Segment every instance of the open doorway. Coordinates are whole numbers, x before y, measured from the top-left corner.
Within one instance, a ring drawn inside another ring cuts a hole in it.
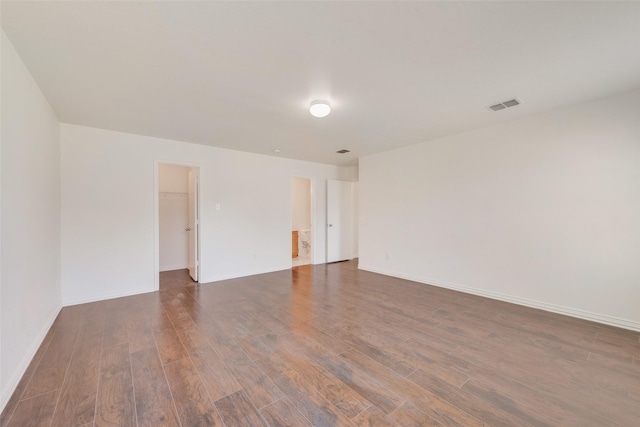
[[[312,188],[310,179],[296,177],[292,177],[291,183],[292,223],[292,266],[306,265],[312,263]]]
[[[157,230],[156,248],[157,252],[157,267],[156,271],[159,285],[159,273],[171,271],[182,272],[181,277],[186,277],[186,271],[193,281],[198,282],[200,274],[199,249],[200,232],[199,215],[199,168],[187,165],[167,163],[157,163],[156,186],[157,201],[156,206]]]

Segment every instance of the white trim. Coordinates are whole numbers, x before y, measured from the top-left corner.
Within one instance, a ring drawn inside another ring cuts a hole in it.
[[[380,274],[409,280],[425,284],[454,290],[466,293],[503,301],[529,307],[577,318],[626,329],[636,331],[640,331],[640,322],[582,310],[510,295],[465,286],[439,280],[426,278],[360,264],[357,268],[367,271]]]
[[[154,164],[153,197],[154,203],[153,220],[154,246],[154,273],[153,281],[154,291],[159,291],[159,275],[160,271],[159,252],[160,252],[159,243],[159,163],[161,163],[158,159],[154,159]]]
[[[177,270],[179,270],[188,269],[188,265],[184,264],[173,264],[175,265],[161,266],[160,265],[159,271],[162,272]]]
[[[201,189],[202,185],[201,168],[200,166],[193,166],[196,178],[196,190],[197,210],[196,219],[197,241],[197,253],[195,262],[195,266],[197,271],[197,283],[202,283],[201,276],[202,278],[202,254],[202,233],[201,229],[202,219],[201,209],[202,203],[202,193]]]
[[[123,292],[119,292],[99,295],[100,296],[81,297],[68,299],[63,301],[64,307],[69,306],[100,301],[129,296],[136,295],[153,292],[157,291],[157,289],[150,289],[146,289],[128,290]]]
[[[316,224],[316,202],[317,192],[316,187],[317,183],[316,179],[308,178],[310,182],[310,219],[311,223],[310,232],[311,246],[309,252],[309,257],[312,262],[318,250],[316,249],[318,242],[317,243],[316,232],[317,227]]]
[[[9,400],[15,391],[20,381],[24,375],[29,365],[32,361],[36,353],[42,344],[47,334],[61,310],[63,306],[61,302],[58,302],[57,306],[53,311],[52,315],[48,318],[30,347],[16,370],[7,384],[7,387],[2,392],[0,404],[0,413],[4,410]]]

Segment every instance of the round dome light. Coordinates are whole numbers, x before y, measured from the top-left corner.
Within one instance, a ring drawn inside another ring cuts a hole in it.
[[[331,109],[330,105],[329,105],[328,101],[320,100],[316,100],[311,102],[310,107],[310,113],[315,117],[321,118],[326,116],[330,113]]]

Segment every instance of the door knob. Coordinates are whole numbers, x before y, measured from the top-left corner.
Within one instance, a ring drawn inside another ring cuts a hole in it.
[[[185,231],[189,232],[190,230],[191,232],[191,228],[185,228]]]
[[[334,225],[332,224],[328,224],[329,227],[332,227]]]

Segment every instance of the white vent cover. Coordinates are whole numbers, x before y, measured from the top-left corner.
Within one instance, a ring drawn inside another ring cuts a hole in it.
[[[521,104],[520,100],[516,98],[512,98],[514,99],[508,100],[503,102],[488,106],[487,108],[493,111],[499,111],[507,108],[516,106]]]

